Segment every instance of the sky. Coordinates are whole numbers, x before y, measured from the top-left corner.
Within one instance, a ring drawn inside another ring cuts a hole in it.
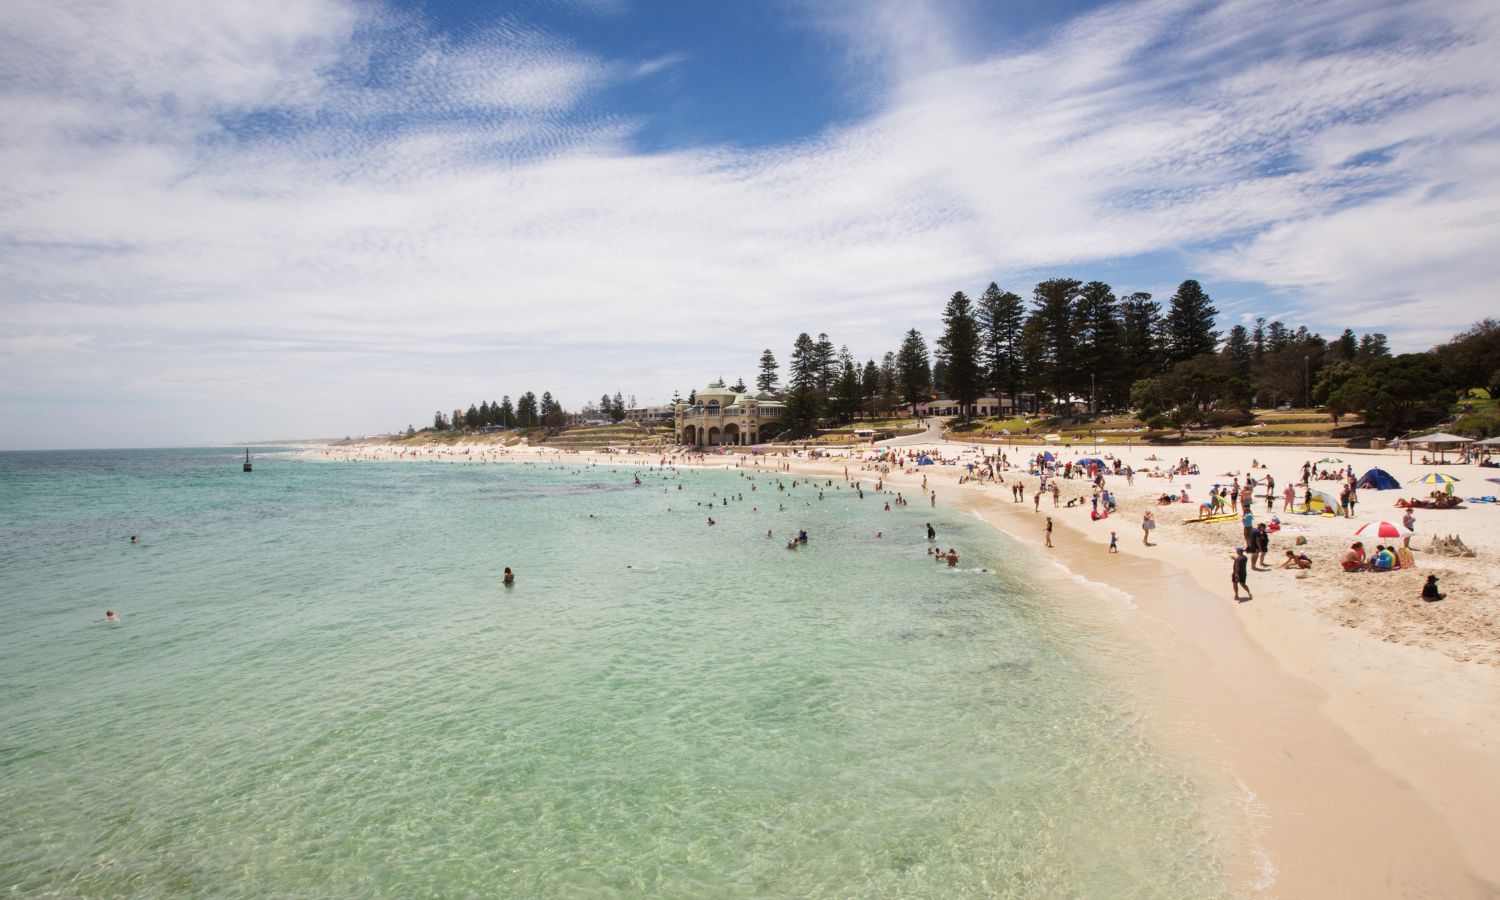
[[[1201,280],[1227,326],[1265,315],[1325,333],[1384,331],[1397,352],[1425,349],[1500,308],[1500,8],[1490,0],[1120,0],[973,0],[519,0],[514,3],[279,0],[7,0],[0,20],[0,449],[165,446],[370,434],[430,423],[434,411],[547,390],[572,409],[609,391],[659,403],[720,377],[752,380],[763,348],[785,362],[798,332],[825,332],[863,361],[893,349],[912,326],[936,338],[942,305],[955,290],[977,295],[992,281],[1025,296],[1044,277],[1076,277],[1167,298],[1183,278]]]

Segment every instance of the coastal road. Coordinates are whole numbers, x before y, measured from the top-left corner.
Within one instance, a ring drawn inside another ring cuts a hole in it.
[[[943,432],[947,425],[952,419],[938,419],[934,418],[929,420],[931,423],[926,431],[919,433],[876,442],[875,446],[897,446],[932,445],[944,443]]]

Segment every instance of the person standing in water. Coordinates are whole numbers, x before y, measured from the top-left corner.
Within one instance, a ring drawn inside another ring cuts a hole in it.
[[[936,532],[930,522],[926,524],[927,537],[929,541],[935,540]]]
[[[1044,534],[1045,546],[1049,548],[1053,546],[1052,539],[1053,525],[1053,521],[1051,517],[1047,517],[1044,529]]]
[[[513,586],[515,582],[515,577],[511,567],[505,567],[502,580],[504,585],[509,586]]]

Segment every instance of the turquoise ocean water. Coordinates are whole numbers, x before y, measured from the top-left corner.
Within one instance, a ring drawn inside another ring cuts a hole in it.
[[[1032,583],[1027,554],[961,512],[911,507],[883,514],[879,494],[774,488],[778,475],[711,471],[641,474],[629,467],[318,462],[262,452],[253,474],[241,474],[234,449],[0,453],[0,891],[68,896],[840,896],[1208,897],[1227,890],[1192,783],[1148,748],[1125,696],[1090,662],[1098,641]],[[964,556],[959,571],[933,565],[926,556],[925,521]],[[788,552],[784,539],[805,527],[810,545]],[[506,564],[519,573],[514,589],[498,584]]]

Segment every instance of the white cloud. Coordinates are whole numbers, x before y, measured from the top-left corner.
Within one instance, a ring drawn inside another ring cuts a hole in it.
[[[645,78],[680,66],[686,62],[688,58],[686,54],[680,53],[668,53],[649,58],[635,65],[631,70],[631,75],[636,78]]]
[[[856,58],[877,69],[880,102],[864,120],[788,147],[635,153],[630,120],[583,113],[601,87],[678,65],[675,53],[632,65],[600,58],[512,23],[457,41],[382,8],[323,0],[267,11],[259,3],[6,4],[0,11],[0,306],[0,414],[35,431],[4,438],[17,443],[138,442],[126,431],[91,437],[17,410],[39,397],[74,397],[116,408],[178,408],[176,440],[373,429],[424,420],[422,410],[532,389],[580,403],[607,388],[659,399],[717,375],[749,375],[762,346],[782,353],[798,330],[827,331],[863,356],[890,349],[908,326],[930,327],[948,293],[1047,269],[1090,277],[1090,265],[1145,254],[1182,253],[1186,275],[1263,283],[1271,302],[1326,328],[1384,328],[1399,347],[1434,342],[1478,316],[1495,281],[1498,86],[1496,18],[1480,3],[1222,3],[1209,7],[1168,0],[1114,5],[1075,21],[1027,51],[989,57],[970,45],[947,9],[929,5],[862,6],[858,21],[821,23],[866,47]]]

